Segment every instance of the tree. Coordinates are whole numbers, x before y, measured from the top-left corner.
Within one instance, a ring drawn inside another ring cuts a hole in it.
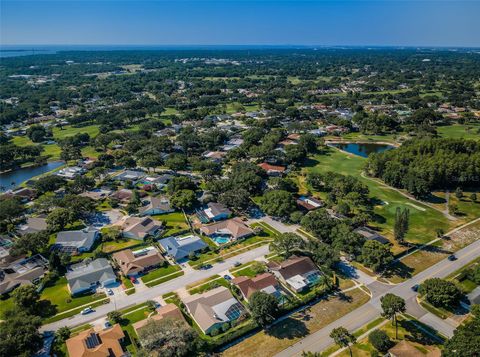
[[[107,318],[110,320],[115,323],[120,323],[122,320],[123,319],[122,314],[121,312],[114,310],[115,311],[111,311],[107,314]]]
[[[14,241],[13,248],[13,252],[15,255],[28,254],[32,254],[32,255],[46,251],[48,247],[49,243],[49,236],[47,231],[40,231],[33,233],[28,233],[20,236]]]
[[[470,196],[471,201],[473,202],[477,202],[477,195],[474,191]]]
[[[34,183],[34,188],[38,190],[40,194],[42,194],[46,192],[52,192],[58,189],[64,185],[65,185],[66,181],[62,178],[58,176],[54,175],[49,175],[41,177]]]
[[[361,253],[361,259],[364,264],[368,267],[377,272],[378,272],[387,267],[393,260],[393,255],[390,250],[388,246],[382,244],[374,240],[366,241],[362,248]]]
[[[10,223],[10,224],[23,213],[24,208],[22,204],[15,198],[2,198],[0,201],[0,221],[6,221]]]
[[[33,314],[37,310],[39,299],[40,301],[40,295],[37,291],[36,287],[32,285],[22,285],[14,290],[12,294],[13,300],[15,304],[18,308],[22,310]]]
[[[196,190],[196,185],[189,177],[183,176],[178,176],[176,177],[175,177],[168,183],[167,188],[167,192],[171,195],[178,191],[186,189],[191,190]]]
[[[445,343],[444,348],[442,352],[442,356],[449,357],[465,356],[472,357],[478,356],[478,351],[480,351],[480,316],[474,316],[474,318],[469,320],[455,329],[453,337]]]
[[[274,240],[271,244],[271,249],[278,254],[287,258],[294,254],[295,252],[299,250],[303,247],[304,243],[303,239],[295,233],[284,233],[276,236]]]
[[[325,209],[317,209],[316,211],[310,212],[302,218],[301,222],[301,226],[311,233],[316,237],[322,241],[327,243],[331,242],[332,234],[332,229],[338,224],[328,213]]]
[[[455,197],[460,200],[463,196],[463,192],[461,188],[459,187],[457,187],[455,191]]]
[[[351,356],[352,356],[351,345],[356,343],[356,338],[354,335],[350,334],[348,330],[346,328],[342,327],[337,327],[339,328],[335,328],[331,331],[330,336],[334,341],[336,344],[343,348],[348,347],[350,355]]]
[[[269,294],[262,291],[257,291],[253,293],[249,299],[249,305],[252,317],[260,326],[264,327],[273,322],[279,310],[278,301],[274,296]]]
[[[193,208],[197,203],[197,199],[194,191],[188,189],[184,189],[175,193],[175,195],[171,197],[170,201],[171,201],[172,206],[178,209],[182,209],[189,210]]]
[[[191,355],[196,350],[196,346],[198,342],[198,335],[192,328],[183,321],[173,318],[167,317],[160,320],[150,320],[138,333],[139,338],[144,349],[148,351],[150,357],[179,357]]]
[[[41,335],[38,330],[42,323],[41,318],[35,316],[29,315],[25,312],[20,310],[8,315],[8,317],[4,321],[0,323],[0,356],[12,356],[29,357],[39,350],[43,343]]]
[[[296,203],[291,193],[286,191],[280,190],[272,190],[265,193],[260,200],[260,206],[264,212],[270,215],[278,217],[288,217],[296,208]]]
[[[392,319],[392,322],[394,322],[396,331],[396,339],[398,339],[398,327],[397,314],[402,313],[406,311],[405,300],[400,297],[390,293],[387,293],[385,296],[381,297],[382,316],[389,319]]]
[[[402,211],[400,207],[397,207],[396,211],[394,227],[394,235],[395,239],[399,244],[403,244],[405,236],[408,230],[409,224],[409,209],[405,207]]]
[[[68,339],[70,338],[71,332],[70,328],[66,326],[60,328],[56,331],[55,335],[58,340],[63,343],[64,342]]]
[[[50,213],[48,215],[46,219],[48,230],[54,232],[58,232],[62,230],[69,224],[74,223],[75,219],[73,212],[69,209],[65,208],[56,208]]]
[[[44,141],[47,134],[47,132],[45,128],[41,125],[31,125],[27,130],[26,135],[33,141],[31,142],[38,143]]]
[[[306,249],[313,260],[317,265],[322,266],[326,268],[333,268],[335,264],[339,261],[339,253],[334,249],[330,245],[320,241],[312,240],[308,242]]]
[[[94,187],[95,185],[95,181],[93,178],[85,176],[76,176],[70,188],[72,193],[79,194],[88,190]]]
[[[235,210],[240,211],[246,210],[252,203],[249,192],[242,188],[234,190],[229,190],[219,195],[218,201]]]
[[[379,351],[384,352],[388,351],[388,349],[392,347],[392,342],[389,337],[386,333],[385,331],[376,329],[370,333],[368,337],[368,341],[373,345],[373,347]]]
[[[461,290],[453,283],[449,281],[437,278],[426,279],[423,284],[421,284],[419,292],[425,296],[426,300],[436,307],[441,307],[450,308],[458,304],[462,296]]]

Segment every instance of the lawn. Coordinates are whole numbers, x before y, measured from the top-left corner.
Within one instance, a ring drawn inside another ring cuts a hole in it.
[[[341,137],[335,136],[326,136],[324,140],[333,140],[338,141],[336,140],[354,141],[377,142],[386,142],[395,144],[399,142],[400,136],[399,134],[395,134],[375,135],[364,134],[360,132],[353,132],[342,135]]]
[[[410,209],[410,228],[406,236],[407,242],[423,244],[436,238],[435,230],[430,227],[442,228],[447,232],[451,227],[451,223],[439,212],[429,207],[410,200],[391,188],[376,180],[362,176],[363,167],[365,163],[365,159],[361,157],[347,154],[332,148],[328,148],[326,154],[322,155],[316,155],[307,161],[307,166],[303,171],[310,172],[319,172],[324,173],[328,171],[354,176],[358,178],[367,185],[370,191],[370,195],[378,204],[374,207],[374,211],[377,217],[373,225],[378,227],[385,236],[392,239],[393,235],[393,227],[395,214],[397,207]]]
[[[53,136],[55,140],[64,139],[64,138],[73,136],[80,133],[85,133],[89,134],[90,137],[95,137],[99,132],[99,125],[88,125],[90,126],[78,127],[69,126],[65,126],[62,128],[58,127],[54,127],[53,130]]]
[[[265,357],[272,356],[281,351],[294,344],[307,335],[315,332],[369,301],[369,296],[359,289],[355,289],[345,294],[352,299],[341,299],[337,297],[332,297],[327,300],[323,300],[301,313],[297,313],[271,327],[268,334],[262,331],[227,349],[222,355],[223,357],[246,356]]]
[[[199,294],[213,289],[220,286],[223,286],[228,288],[230,284],[227,280],[222,277],[221,278],[218,274],[208,278],[200,282],[196,283],[192,285],[188,285],[187,288],[188,292],[192,295],[195,294]]]
[[[480,140],[480,124],[476,123],[472,123],[470,124],[466,124],[462,125],[460,124],[456,124],[448,126],[443,126],[437,127],[437,131],[440,136],[444,138],[465,139]]]
[[[149,245],[138,240],[132,239],[121,239],[117,241],[111,241],[102,243],[102,251],[105,253],[111,253],[119,251],[128,248],[133,248],[135,247],[140,248],[138,247]]]
[[[259,274],[263,273],[266,269],[265,265],[260,262],[256,262],[247,263],[245,267],[239,269],[234,271],[230,270],[235,277],[244,276],[250,277],[254,277]]]
[[[155,219],[164,223],[166,230],[163,234],[164,238],[172,235],[189,229],[189,226],[185,219],[184,213],[180,212],[173,212],[173,213],[151,216]]]
[[[409,341],[416,349],[425,354],[435,351],[439,352],[438,349],[441,345],[443,341],[442,337],[436,334],[429,328],[417,320],[406,317],[399,317],[398,336],[398,340],[395,339],[395,327],[389,321],[378,329],[385,331],[392,341],[395,343],[405,340]],[[368,341],[368,338],[364,338],[352,347],[352,353],[354,357],[366,357],[371,356],[375,349]],[[336,356],[346,357],[350,355],[348,349],[346,349]],[[428,334],[425,330],[431,332],[432,335]],[[327,355],[322,352],[322,356]]]
[[[66,277],[62,277],[57,280],[53,286],[49,286],[44,289],[41,293],[41,299],[50,301],[56,308],[57,314],[61,312],[65,311],[84,305],[95,302],[106,297],[104,293],[99,293],[84,295],[77,297],[72,297],[68,289]]]
[[[460,269],[456,271],[447,278],[451,280],[459,286],[465,294],[469,294],[471,292],[477,287],[477,284],[466,277],[466,272],[472,268],[477,267],[480,263],[480,258],[477,258]]]
[[[141,279],[144,283],[148,283],[152,281],[153,280],[161,278],[179,271],[182,269],[177,265],[168,265],[168,266],[152,270],[145,275],[141,277]]]
[[[455,215],[458,219],[457,223],[464,223],[480,217],[480,193],[476,191],[478,198],[476,202],[472,201],[470,197],[473,191],[464,191],[463,195],[460,199],[456,197],[455,192],[450,192],[449,197],[449,205],[455,205],[458,207],[458,211]],[[441,209],[445,209],[445,200],[446,196],[445,192],[433,192],[432,194],[435,207]],[[454,213],[450,211],[451,215]]]

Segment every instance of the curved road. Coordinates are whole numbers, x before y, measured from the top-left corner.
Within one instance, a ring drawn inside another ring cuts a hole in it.
[[[435,277],[444,278],[476,258],[480,256],[480,239],[455,253],[457,260],[452,262],[447,259],[441,261],[416,275],[407,281],[397,285],[389,285],[378,282],[367,275],[344,264],[345,269],[350,269],[350,273],[355,278],[366,285],[372,293],[372,299],[367,303],[316,332],[307,336],[297,343],[277,354],[276,357],[301,356],[303,351],[320,352],[329,347],[334,342],[329,336],[332,329],[341,326],[345,327],[351,332],[358,329],[377,318],[381,312],[380,298],[387,293],[391,293],[400,296],[406,300],[407,312],[422,322],[430,326],[447,337],[451,337],[456,326],[452,324],[447,320],[443,320],[421,308],[416,301],[416,293],[411,289],[414,285],[422,283],[426,279]]]

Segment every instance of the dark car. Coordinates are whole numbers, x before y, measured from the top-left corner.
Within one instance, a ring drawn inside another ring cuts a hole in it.
[[[415,285],[411,287],[413,288],[411,288],[414,292],[418,292],[419,286],[418,284]]]
[[[453,261],[457,260],[456,256],[452,254],[452,256],[451,254],[448,258],[449,261]]]
[[[232,278],[228,275],[224,275],[224,277],[223,275],[224,279],[228,280],[232,280]]]

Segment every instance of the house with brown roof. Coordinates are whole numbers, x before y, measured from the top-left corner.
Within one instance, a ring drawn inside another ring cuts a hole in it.
[[[222,221],[207,225],[202,225],[200,229],[204,234],[210,237],[214,240],[218,238],[227,238],[235,240],[241,239],[249,236],[254,234],[254,230],[247,225],[240,219],[236,217]]]
[[[115,324],[113,327],[98,332],[93,328],[84,331],[66,341],[67,350],[70,357],[114,357],[129,356],[123,349],[121,343],[125,337],[124,333],[119,324]]]
[[[148,247],[140,250],[134,251],[127,249],[114,253],[112,257],[118,267],[121,271],[124,276],[135,276],[145,271],[164,264],[165,260],[157,250],[156,248],[152,247]]]
[[[238,277],[233,279],[232,282],[234,284],[238,287],[246,301],[248,301],[252,294],[258,291],[261,291],[272,295],[279,300],[283,297],[280,289],[280,285],[274,275],[270,273],[264,273],[252,278],[243,276]]]
[[[388,350],[386,356],[393,357],[426,357],[424,356],[433,357],[441,357],[441,352],[438,348],[434,347],[435,348],[430,349],[425,353],[416,348],[413,344],[406,340],[402,340],[394,346]]]
[[[286,170],[286,168],[282,166],[274,165],[264,162],[257,165],[265,171],[266,171],[267,175],[272,176],[280,176],[284,174]]]
[[[323,206],[323,202],[313,197],[307,196],[300,196],[296,201],[297,205],[298,205],[308,211],[314,210]]]
[[[143,328],[150,321],[159,321],[165,318],[171,318],[180,320],[186,323],[184,316],[180,310],[175,304],[170,303],[160,307],[156,309],[156,314],[151,316],[148,318],[137,322],[132,325],[133,328],[138,335],[139,330]]]
[[[136,239],[139,240],[143,240],[147,237],[150,236],[154,237],[158,235],[162,229],[162,222],[157,221],[150,217],[139,217],[128,216],[124,217],[113,225],[120,227],[122,231],[122,235],[126,238]]]
[[[236,320],[244,314],[245,310],[244,306],[234,298],[231,292],[225,287],[221,286],[201,294],[195,294],[191,296],[184,297],[182,300],[185,305],[187,310],[197,324],[205,334],[210,334],[214,329],[219,329],[225,324]]]
[[[288,259],[280,263],[274,262],[269,262],[267,265],[269,269],[275,276],[286,284],[296,292],[300,292],[317,284],[320,278],[321,274],[314,262],[308,257],[293,256]]]

